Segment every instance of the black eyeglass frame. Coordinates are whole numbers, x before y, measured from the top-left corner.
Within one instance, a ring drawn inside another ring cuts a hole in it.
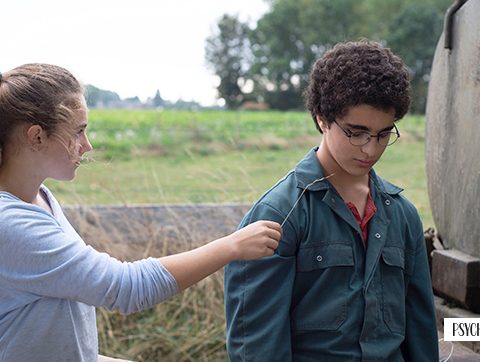
[[[367,144],[371,141],[372,137],[377,139],[377,143],[383,146],[380,142],[380,137],[386,133],[390,133],[391,135],[395,135],[396,137],[394,140],[388,143],[383,147],[385,147],[389,146],[395,143],[400,137],[400,133],[398,129],[394,123],[393,128],[396,131],[388,131],[380,132],[375,135],[373,135],[366,131],[362,131],[354,132],[347,130],[345,130],[336,120],[332,121],[343,131],[345,135],[349,140],[350,144],[357,147],[361,147]],[[356,144],[352,143],[352,141],[351,137],[355,135],[355,133],[359,133],[364,134],[369,136],[368,140],[365,143],[361,144]]]

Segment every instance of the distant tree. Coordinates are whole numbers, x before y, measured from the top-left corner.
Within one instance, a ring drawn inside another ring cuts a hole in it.
[[[311,67],[316,59],[336,43],[349,40],[358,40],[364,37],[386,44],[403,57],[412,74],[413,101],[412,112],[424,112],[429,73],[435,48],[441,31],[444,13],[452,0],[424,0],[420,3],[416,0],[270,0],[271,9],[260,18],[250,40],[254,56],[254,61],[250,73],[255,82],[255,89],[260,98],[270,104],[272,108],[283,109],[294,108],[303,106],[301,94],[308,80]]]
[[[160,95],[160,91],[158,90],[157,90],[155,95],[152,100],[152,105],[155,107],[160,107],[164,105],[164,101],[161,97]]]
[[[280,109],[303,108],[303,102],[302,93],[308,80],[311,67],[316,58],[336,42],[359,37],[358,26],[362,20],[357,0],[273,0],[271,10],[264,15],[258,22],[255,30],[251,32],[250,40],[254,56],[254,61],[250,73],[255,82],[256,93],[273,108]]]
[[[423,4],[415,4],[406,8],[393,19],[390,32],[386,38],[387,45],[395,52],[401,56],[410,70],[413,94],[411,111],[414,113],[424,114],[425,110],[429,78],[434,54],[439,37],[442,31],[443,15],[439,10],[434,7]]]
[[[178,99],[176,102],[171,105],[171,108],[177,109],[181,109],[196,110],[202,108],[202,106],[197,102],[192,100],[190,101],[186,101],[182,99]]]
[[[142,102],[138,96],[132,96],[134,97],[129,97],[124,99],[121,103],[121,107],[124,108],[141,108],[144,106]]]
[[[396,18],[407,9],[421,3],[425,7],[438,10],[442,15],[455,0],[424,0],[420,1],[416,0],[359,0],[359,5],[363,14],[363,19],[362,24],[360,24],[362,31],[366,36],[376,40],[383,40],[387,38],[390,32],[395,29],[392,28],[395,17]]]
[[[299,82],[295,83],[295,75],[303,73],[304,57],[304,50],[308,53],[309,49],[304,49],[304,43],[302,37],[302,30],[299,26],[299,13],[300,9],[296,1],[272,1],[272,9],[268,12],[258,21],[256,29],[250,33],[250,40],[254,58],[250,73],[255,84],[254,88],[257,100],[267,102],[272,108],[281,109],[289,109],[298,107],[301,102],[301,86]]]
[[[248,36],[248,25],[243,23],[235,16],[224,14],[218,22],[216,31],[206,40],[205,55],[207,63],[213,70],[220,79],[220,83],[217,88],[219,96],[225,100],[227,109],[235,109],[242,103],[244,99],[240,84],[244,77],[247,66]]]
[[[100,89],[92,85],[85,85],[85,95],[87,106],[91,108],[100,107],[108,107],[112,104],[121,102],[121,100],[118,94],[114,92]]]

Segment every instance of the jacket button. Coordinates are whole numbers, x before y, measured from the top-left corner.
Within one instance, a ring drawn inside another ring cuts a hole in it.
[[[386,199],[388,200],[385,200],[385,203],[388,207],[391,203],[390,200]]]
[[[324,259],[323,258],[321,255],[318,255],[316,258],[317,261],[320,262]]]
[[[377,239],[381,238],[381,235],[378,233],[376,233],[375,236]]]

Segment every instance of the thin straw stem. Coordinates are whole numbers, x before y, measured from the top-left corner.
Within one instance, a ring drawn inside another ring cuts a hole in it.
[[[307,190],[310,187],[316,183],[323,181],[333,176],[335,174],[333,173],[329,175],[321,178],[316,179],[306,186],[302,192],[297,199],[285,218],[281,224],[282,228],[283,227],[285,223],[297,205],[299,201],[304,194]]]

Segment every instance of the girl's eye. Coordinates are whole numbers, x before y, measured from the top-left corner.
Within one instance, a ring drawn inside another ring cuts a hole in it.
[[[75,133],[75,138],[80,138],[80,137],[84,131],[84,129],[81,130]]]

